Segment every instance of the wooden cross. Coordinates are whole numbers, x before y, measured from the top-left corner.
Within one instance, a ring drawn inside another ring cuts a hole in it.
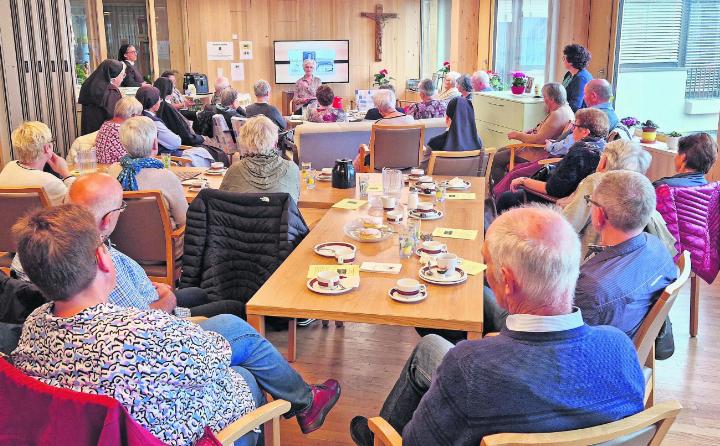
[[[361,12],[361,16],[374,20],[376,24],[375,31],[375,61],[382,61],[382,39],[385,22],[393,18],[398,18],[397,13],[383,13],[383,6],[380,4],[376,4],[374,13]]]

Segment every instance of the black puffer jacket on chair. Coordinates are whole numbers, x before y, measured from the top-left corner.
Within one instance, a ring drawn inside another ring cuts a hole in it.
[[[185,236],[181,287],[200,287],[206,291],[211,300],[234,300],[246,303],[304,238],[309,231],[293,199],[286,193],[236,193],[210,189],[203,189],[191,204],[188,210]]]

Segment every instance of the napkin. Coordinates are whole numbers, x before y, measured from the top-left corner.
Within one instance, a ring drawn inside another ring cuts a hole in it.
[[[455,229],[450,228],[436,227],[432,233],[432,237],[439,237],[459,239],[474,240],[476,239],[478,231],[477,230]]]
[[[471,275],[475,275],[486,270],[487,269],[487,265],[478,262],[474,262],[466,259],[464,259],[462,264],[462,268],[467,274]]]
[[[465,181],[458,177],[455,177],[447,182],[448,185],[454,187],[461,187],[465,185]]]
[[[476,199],[476,194],[474,193],[459,193],[451,192],[446,195],[448,199],[463,200],[472,200]]]
[[[363,262],[360,266],[360,271],[367,272],[374,272],[395,274],[399,274],[402,267],[401,264],[388,263],[372,262]]]
[[[331,207],[336,208],[352,210],[356,210],[365,205],[367,202],[366,200],[362,200],[345,198],[336,203]]]

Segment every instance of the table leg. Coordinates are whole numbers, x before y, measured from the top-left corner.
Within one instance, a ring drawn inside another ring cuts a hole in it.
[[[470,331],[469,333],[468,331],[467,338],[469,340],[473,340],[482,339],[482,332],[474,332]]]
[[[288,362],[292,363],[296,361],[296,341],[297,323],[297,319],[290,319],[289,323],[288,332],[288,339],[287,358]]]
[[[247,321],[260,335],[265,336],[265,317],[262,315],[247,314]]]

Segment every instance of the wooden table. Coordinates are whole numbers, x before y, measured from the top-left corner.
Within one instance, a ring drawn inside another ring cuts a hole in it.
[[[389,298],[388,292],[401,277],[417,278],[420,264],[416,256],[400,261],[397,235],[379,243],[365,243],[353,241],[343,233],[343,225],[372,211],[383,212],[379,208],[370,210],[367,204],[361,210],[354,211],[331,208],[303,241],[255,294],[246,307],[249,323],[264,335],[264,317],[269,316],[303,318],[446,329],[466,330],[470,339],[481,338],[483,325],[483,273],[471,277],[463,284],[452,286],[440,286],[427,284],[429,296],[425,301],[413,304],[399,303]],[[329,241],[350,241],[357,247],[356,265],[366,261],[402,263],[401,274],[360,273],[361,280],[359,288],[343,295],[329,296],[314,293],[306,287],[309,266],[315,264],[334,264],[334,260],[316,255],[313,251],[315,244]],[[469,192],[476,192],[476,200],[448,200],[438,206],[446,215],[440,220],[422,222],[421,232],[428,233],[438,226],[443,227],[478,230],[478,237],[472,241],[446,238],[438,239],[447,244],[449,251],[469,260],[482,262],[481,246],[483,241],[484,199],[484,178],[465,178],[473,184]],[[295,336],[295,319],[289,323],[288,359],[294,362],[296,349]],[[381,182],[381,174],[371,174],[371,184]],[[379,196],[371,196],[371,203],[378,201]]]
[[[301,189],[298,207],[302,208],[329,209],[333,204],[345,198],[355,197],[356,192],[356,188],[344,189],[339,189],[333,188],[331,182],[326,182],[316,181],[316,189],[308,190],[303,183]],[[203,174],[208,168],[192,167],[181,167],[173,166],[172,171],[187,171],[201,173],[197,178],[208,180],[209,188],[218,189],[222,182],[223,176],[219,175],[211,175]],[[184,186],[185,195],[188,202],[192,202],[199,192],[191,191],[188,186]]]

